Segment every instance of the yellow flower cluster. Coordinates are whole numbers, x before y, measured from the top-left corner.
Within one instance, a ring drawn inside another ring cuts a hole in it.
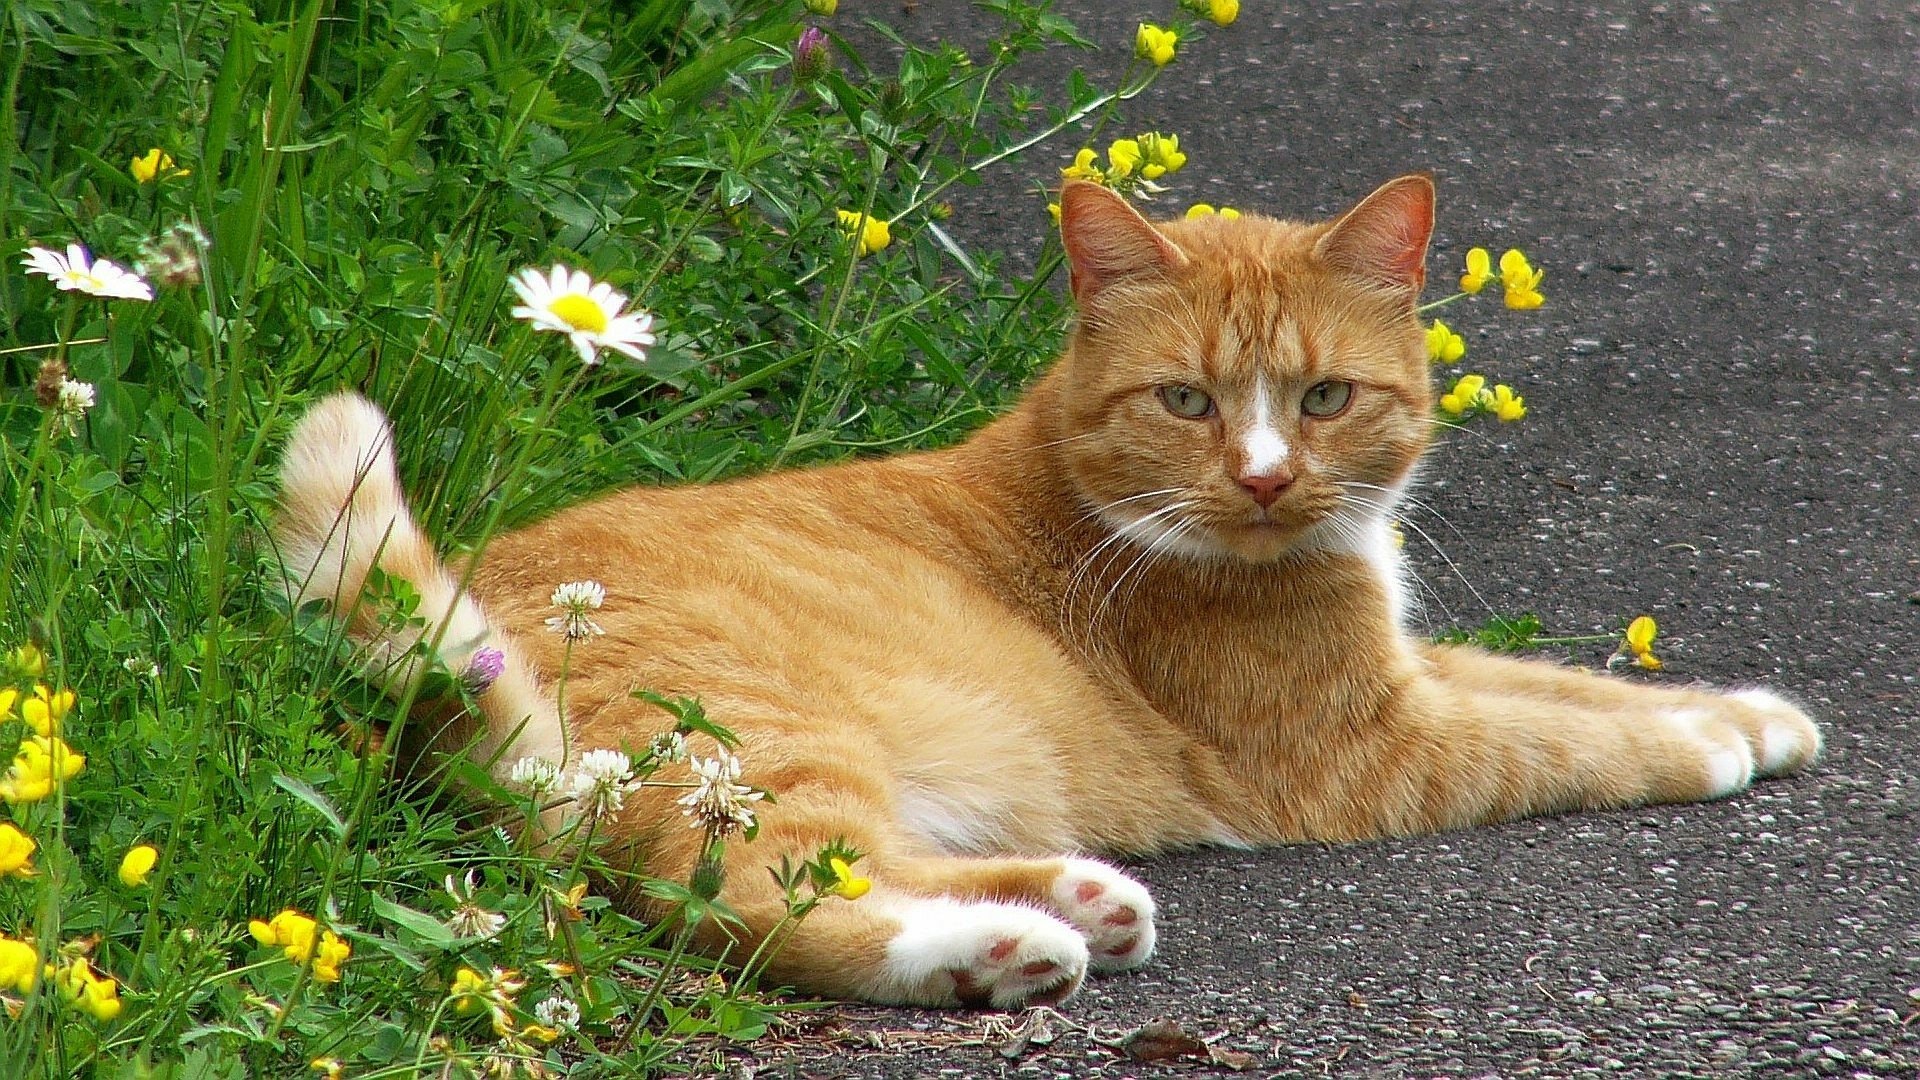
[[[72,689],[55,690],[40,682],[23,701],[15,688],[0,689],[0,721],[10,717],[18,700],[20,717],[35,733],[23,739],[7,772],[0,779],[0,797],[13,804],[36,802],[49,796],[59,784],[73,779],[84,769],[85,757],[74,751],[59,735],[64,720],[78,700]],[[44,657],[22,659],[22,650],[15,650],[8,659],[19,670],[44,669]]]
[[[864,257],[882,250],[891,244],[890,224],[885,220],[866,216],[856,211],[841,209],[836,212],[841,227],[857,245],[857,256]]]
[[[1498,278],[1504,287],[1506,307],[1517,310],[1527,310],[1539,307],[1545,299],[1538,289],[1545,272],[1533,268],[1524,254],[1518,249],[1510,249],[1501,256]],[[1468,294],[1477,294],[1495,278],[1489,252],[1484,248],[1474,247],[1466,255],[1466,270],[1459,282],[1461,290]]]
[[[1436,319],[1427,330],[1425,340],[1430,359],[1435,363],[1448,364],[1455,363],[1463,357],[1466,351],[1464,339],[1441,320]]]
[[[1181,7],[1222,27],[1230,25],[1237,20],[1240,7],[1239,0],[1181,0]]]
[[[109,1021],[117,1017],[123,1008],[118,995],[118,984],[114,979],[95,973],[86,958],[75,958],[66,965],[57,969],[49,966],[48,974],[63,1000],[100,1021]]]
[[[1195,203],[1186,211],[1185,217],[1190,220],[1217,215],[1226,220],[1237,220],[1241,215],[1238,210],[1230,207],[1223,207],[1217,208],[1207,203]]]
[[[62,964],[43,963],[33,942],[0,935],[0,988],[23,994],[31,992],[43,976],[49,980],[63,1001],[99,1021],[111,1021],[119,1016],[123,1008],[116,979],[95,972],[88,958],[76,956]]]
[[[0,876],[31,877],[36,873],[31,861],[38,844],[11,823],[0,823]]]
[[[532,1021],[516,1027],[514,1020],[517,994],[526,987],[526,981],[515,971],[495,967],[486,976],[467,966],[458,970],[448,991],[448,998],[456,1015],[470,1017],[488,1014],[495,1034],[509,1039],[532,1040],[545,1044],[555,1042],[562,1033],[557,1029]]]
[[[1526,416],[1525,400],[1506,384],[1498,384],[1489,389],[1485,377],[1477,374],[1468,374],[1460,377],[1451,389],[1440,397],[1438,404],[1441,411],[1450,418],[1461,419],[1480,412],[1490,413],[1502,422],[1518,421]]]
[[[1140,23],[1137,30],[1135,45],[1135,56],[1148,60],[1156,67],[1163,67],[1175,58],[1178,36],[1176,31],[1149,23]]]
[[[311,964],[312,975],[318,981],[332,983],[341,980],[340,966],[351,956],[351,947],[330,930],[320,930],[315,920],[293,909],[285,909],[269,920],[250,920],[249,930],[253,937],[263,945],[282,948],[287,959],[297,964]]]

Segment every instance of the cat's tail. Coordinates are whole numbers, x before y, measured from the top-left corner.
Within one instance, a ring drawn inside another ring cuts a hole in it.
[[[378,407],[356,393],[342,392],[317,403],[298,423],[285,451],[281,471],[281,497],[272,532],[287,575],[287,592],[296,606],[321,599],[341,621],[364,659],[365,674],[396,698],[416,688],[427,674],[439,669],[469,681],[481,710],[480,723],[431,702],[421,702],[414,715],[445,723],[429,738],[433,749],[464,752],[502,774],[520,757],[533,755],[564,766],[569,758],[565,724],[511,637],[490,621],[476,600],[462,589],[411,516],[395,467],[393,430]]]

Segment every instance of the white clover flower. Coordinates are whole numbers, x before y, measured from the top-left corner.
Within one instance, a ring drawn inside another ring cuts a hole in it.
[[[57,395],[51,411],[57,423],[61,425],[69,436],[77,434],[79,421],[96,402],[94,384],[63,377],[58,384]]]
[[[615,750],[602,749],[589,751],[582,755],[568,782],[567,795],[581,804],[584,811],[593,816],[617,813],[623,806],[628,781],[632,773],[632,764],[628,754]]]
[[[754,813],[748,804],[763,798],[765,794],[738,783],[742,768],[738,759],[722,748],[713,759],[704,759],[694,755],[688,760],[697,782],[696,788],[677,800],[686,816],[693,818],[692,826],[707,828],[720,836],[741,828],[750,828],[754,823]]]
[[[513,307],[511,316],[529,321],[535,329],[566,333],[585,364],[598,364],[598,349],[612,349],[639,361],[645,358],[644,347],[654,344],[653,316],[643,311],[622,313],[628,298],[605,283],[596,283],[588,274],[556,264],[545,277],[535,268],[522,269],[510,282],[523,304]]]
[[[43,247],[28,247],[22,262],[27,271],[47,276],[62,291],[77,291],[103,298],[151,301],[154,295],[151,286],[143,279],[107,259],[94,260],[84,246],[72,242],[63,254]]]
[[[455,910],[445,923],[447,928],[457,936],[482,939],[492,937],[504,927],[507,921],[503,914],[492,912],[479,905],[473,896],[476,885],[476,873],[470,869],[459,884],[451,873],[444,880],[445,890],[455,903]]]
[[[649,743],[649,753],[658,762],[676,763],[686,759],[687,751],[684,735],[676,730],[668,730],[655,735]]]
[[[560,766],[548,759],[528,755],[516,761],[509,773],[510,782],[525,789],[537,798],[550,794],[559,788]]]
[[[547,1027],[563,1031],[572,1029],[577,1026],[580,1018],[580,1011],[576,1002],[564,995],[558,995],[541,1002],[534,1007],[534,1014],[539,1023]]]
[[[545,626],[571,640],[577,641],[596,635],[604,635],[605,630],[591,618],[589,612],[600,609],[605,600],[605,589],[599,582],[589,580],[565,583],[557,587],[551,596],[551,603],[562,609],[562,614],[545,619]]]

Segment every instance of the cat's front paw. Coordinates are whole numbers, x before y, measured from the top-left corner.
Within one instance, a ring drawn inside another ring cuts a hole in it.
[[[1731,692],[1727,696],[1744,707],[1743,714],[1735,719],[1747,737],[1755,758],[1755,771],[1758,776],[1777,776],[1797,771],[1817,759],[1823,747],[1823,737],[1818,728],[1804,712],[1779,695],[1765,688],[1754,687]]]
[[[886,984],[875,998],[906,1004],[1011,1009],[1063,1001],[1077,990],[1087,970],[1089,957],[1087,943],[1077,929],[1037,909],[1010,904],[928,898],[911,901],[897,912],[901,930],[887,943],[883,974]]]
[[[1092,969],[1101,972],[1126,970],[1140,966],[1148,959],[1155,946],[1154,903],[1145,886],[1107,864],[1091,859],[1069,858],[1051,888],[1053,907],[1086,936]]]
[[[1793,772],[1816,759],[1823,743],[1819,730],[1803,712],[1770,690],[1751,688],[1729,693],[1709,703],[1667,710],[1662,716],[1673,731],[1694,746],[1698,755],[1702,798],[1718,798],[1746,789],[1755,779]]]

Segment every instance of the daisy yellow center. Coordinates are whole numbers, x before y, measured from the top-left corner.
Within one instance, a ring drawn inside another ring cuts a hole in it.
[[[68,270],[65,276],[68,281],[88,290],[97,290],[105,287],[105,282],[98,276],[88,272],[77,270]]]
[[[599,304],[586,296],[575,293],[556,297],[548,306],[549,312],[572,327],[578,332],[582,331],[595,334],[604,333],[608,326],[608,319],[604,310]]]

